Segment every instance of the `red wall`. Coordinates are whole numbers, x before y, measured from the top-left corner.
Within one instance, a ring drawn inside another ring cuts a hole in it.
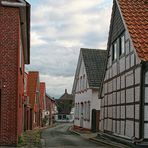
[[[23,90],[23,75],[20,75],[20,70],[18,64],[19,58],[19,52],[18,54],[19,48],[19,26],[20,22],[19,10],[18,8],[2,7],[0,5],[0,81],[2,82],[1,89],[0,110],[0,145],[16,145],[18,141],[18,135],[20,135],[22,131],[22,110],[19,106],[19,93],[22,98]]]

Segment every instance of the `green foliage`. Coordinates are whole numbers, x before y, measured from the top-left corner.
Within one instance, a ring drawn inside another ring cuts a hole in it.
[[[34,146],[39,147],[41,146],[41,140],[40,142],[41,134],[41,133],[39,129],[35,129],[37,130],[28,131],[24,132],[18,139],[18,145],[17,146],[19,147],[26,146],[29,147],[27,146],[31,147],[29,146],[34,147],[36,147]]]

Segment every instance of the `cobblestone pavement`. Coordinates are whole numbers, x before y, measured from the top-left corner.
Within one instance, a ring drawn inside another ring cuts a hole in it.
[[[56,127],[43,130],[41,136],[42,147],[55,148],[76,148],[74,147],[81,148],[109,148],[109,147],[104,145],[100,143],[94,143],[85,138],[75,134],[73,134],[68,130],[71,126],[73,124],[67,123],[63,123],[56,126]]]

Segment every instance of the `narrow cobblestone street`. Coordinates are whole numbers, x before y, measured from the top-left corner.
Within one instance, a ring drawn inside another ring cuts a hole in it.
[[[82,148],[108,148],[108,146],[106,146],[100,143],[94,143],[90,141],[87,139],[80,137],[82,136],[76,135],[72,133],[68,130],[71,125],[70,123],[62,123],[64,124],[60,124],[55,127],[43,130],[41,137],[42,137],[42,147],[60,148],[75,148],[73,147]]]

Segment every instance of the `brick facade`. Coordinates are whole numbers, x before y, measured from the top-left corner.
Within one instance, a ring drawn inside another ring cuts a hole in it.
[[[39,76],[39,72],[35,71],[30,71],[28,74],[28,78],[27,93],[29,94],[27,94],[29,97],[29,103],[31,108],[30,115],[31,113],[30,121],[31,125],[31,129],[32,129],[36,128],[40,126],[40,111],[39,113],[40,105],[40,85]]]
[[[1,86],[0,87],[0,145],[9,145],[13,146],[17,145],[18,141],[18,137],[21,135],[22,131],[22,115],[23,111],[22,104],[24,96],[24,63],[24,54],[26,49],[22,48],[25,47],[20,43],[22,43],[21,38],[21,30],[20,13],[20,9],[16,7],[4,7],[0,5],[0,57],[0,82]]]
[[[40,125],[43,126],[42,122],[43,123],[44,116],[45,118],[46,105],[46,101],[45,97],[46,91],[46,87],[44,82],[40,82]]]
[[[0,139],[0,145],[15,145],[17,142],[17,138],[18,136],[21,132],[21,127],[17,128],[20,124],[21,122],[22,122],[20,118],[20,123],[19,123],[17,119],[19,115],[17,110],[21,110],[18,106],[19,94],[20,92],[20,97],[22,97],[22,93],[17,89],[18,87],[18,79],[21,79],[17,76],[19,75],[18,66],[19,57],[18,59],[19,52],[18,54],[19,48],[19,36],[20,32],[19,28],[20,24],[19,19],[19,9],[15,8],[2,8],[1,6],[0,11],[0,31],[1,29],[0,36],[1,41],[0,48],[0,78],[2,82],[1,95],[1,111],[0,115],[1,120]]]
[[[46,111],[49,111],[48,120],[49,118],[49,125],[52,125],[54,122],[54,116],[56,112],[55,113],[55,108],[56,104],[55,100],[48,95],[46,93]]]

